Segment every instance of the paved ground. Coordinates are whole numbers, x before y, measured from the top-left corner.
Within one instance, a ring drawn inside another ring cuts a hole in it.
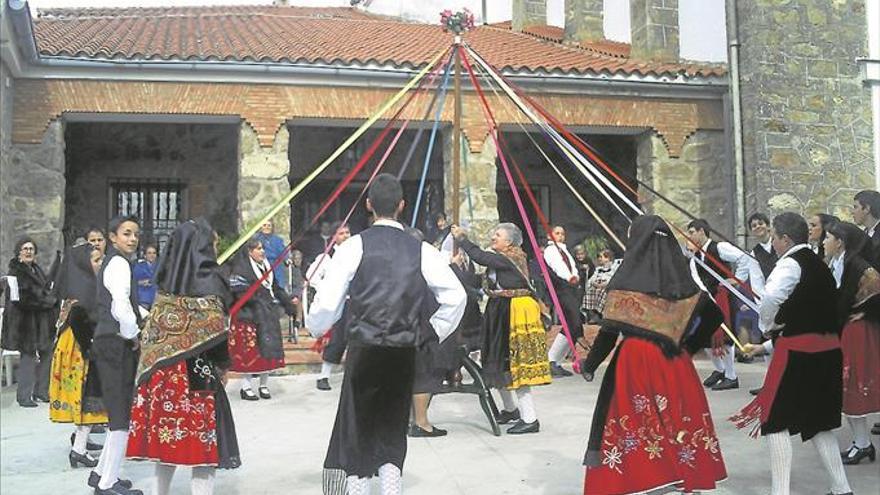
[[[583,471],[581,461],[599,382],[587,383],[575,376],[536,390],[536,403],[542,423],[541,434],[518,437],[491,436],[474,396],[456,394],[439,397],[432,407],[431,417],[439,425],[450,430],[450,436],[440,439],[410,439],[404,482],[407,495],[514,494],[573,495],[581,492]],[[320,494],[320,471],[335,412],[341,375],[333,376],[334,392],[316,392],[312,375],[273,378],[271,383],[275,399],[248,404],[237,398],[237,382],[229,383],[244,465],[239,470],[218,472],[215,494]],[[45,404],[36,410],[19,408],[14,401],[14,390],[3,389],[0,412],[0,491],[3,495],[88,494],[85,469],[71,470],[67,464],[69,426],[50,424]],[[710,400],[730,477],[714,494],[756,495],[769,493],[769,470],[763,445],[722,420],[748,401],[747,388],[757,386],[763,375],[763,364],[739,365],[742,388],[738,391],[710,392]],[[824,472],[811,445],[794,443],[793,495],[824,494],[828,491]],[[880,494],[880,461],[846,469],[856,495]],[[133,479],[139,487],[147,488],[153,465],[128,461],[124,466],[124,475]],[[183,472],[174,480],[173,493],[188,494],[188,472]],[[707,374],[707,362],[696,363],[702,375]],[[845,427],[837,432],[841,442],[848,432]]]

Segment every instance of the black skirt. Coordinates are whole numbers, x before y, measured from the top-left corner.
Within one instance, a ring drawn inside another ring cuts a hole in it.
[[[235,426],[230,404],[223,385],[218,381],[216,382],[215,399],[215,424],[217,437],[218,457],[218,468],[225,469],[233,469],[241,466],[241,461]]]
[[[415,360],[415,349],[357,345],[350,345],[345,365],[345,372],[337,414],[326,458],[324,464],[326,489],[328,478],[347,476],[370,477],[376,475],[380,466],[390,463],[402,470],[407,448],[407,433],[411,403]],[[327,471],[336,472],[329,475]]]
[[[511,300],[507,298],[489,298],[484,315],[482,334],[481,359],[481,364],[483,371],[483,378],[488,386],[494,388],[504,388],[511,384],[512,378],[510,372],[509,344],[510,332],[510,306]]]
[[[452,372],[462,367],[460,357],[465,352],[459,352],[459,348],[464,346],[459,339],[460,329],[456,331],[441,343],[434,337],[417,348],[415,355],[415,374],[413,386],[413,394],[436,393],[441,389],[443,380]]]
[[[109,417],[109,431],[128,431],[131,414],[131,409],[135,386],[135,375],[139,357],[139,352],[132,349],[132,342],[124,339],[118,335],[108,335],[95,338],[91,347],[92,363],[97,367],[101,390],[101,396]]]
[[[843,382],[842,373],[843,357],[840,348],[828,351],[812,353],[791,351],[776,394],[766,422],[761,425],[761,433],[765,435],[787,430],[791,435],[800,434],[804,442],[821,432],[840,428],[843,399],[842,386]]]

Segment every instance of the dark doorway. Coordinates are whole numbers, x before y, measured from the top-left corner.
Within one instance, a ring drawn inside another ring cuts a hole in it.
[[[237,219],[238,126],[229,124],[190,124],[91,122],[68,122],[65,129],[66,163],[65,244],[70,244],[92,226],[105,227],[109,219],[118,214],[134,214],[142,221],[141,247],[151,242],[161,246],[179,222],[202,215],[221,233],[235,232]]]

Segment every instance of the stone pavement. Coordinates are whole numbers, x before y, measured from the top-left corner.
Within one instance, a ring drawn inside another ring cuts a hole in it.
[[[535,399],[543,429],[538,435],[492,437],[474,396],[454,394],[437,397],[430,412],[434,423],[451,431],[446,438],[410,440],[403,485],[407,495],[459,495],[508,494],[575,495],[581,493],[583,474],[581,462],[601,375],[591,384],[574,375],[536,390]],[[342,375],[332,377],[333,392],[320,392],[314,389],[314,375],[297,375],[270,379],[274,399],[255,403],[239,401],[235,380],[228,384],[244,463],[238,470],[217,472],[216,495],[320,494],[321,468],[334,417]],[[36,409],[21,409],[14,403],[14,390],[5,388],[0,409],[0,492],[4,495],[35,495],[50,494],[83,495],[91,493],[85,485],[87,469],[71,470],[67,464],[69,426],[49,423],[45,404]],[[770,485],[767,455],[761,441],[753,440],[724,419],[751,399],[746,390],[758,385],[763,375],[763,364],[738,365],[742,387],[736,391],[708,392],[730,478],[713,493],[727,495],[767,495]],[[812,445],[795,440],[792,495],[827,494],[826,477]],[[880,494],[880,461],[846,468],[856,495]],[[146,490],[153,464],[127,461],[122,472]],[[182,468],[175,478],[172,493],[188,494],[188,470]],[[708,372],[709,362],[697,361],[697,368],[704,377]],[[837,432],[841,441],[848,433],[846,426]]]

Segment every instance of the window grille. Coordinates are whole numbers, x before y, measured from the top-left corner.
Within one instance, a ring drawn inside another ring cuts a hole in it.
[[[185,198],[186,185],[180,181],[168,180],[156,180],[120,179],[112,181],[111,187],[113,198],[111,216],[122,215],[135,215],[141,222],[141,237],[140,244],[141,248],[150,243],[157,245],[161,253],[165,244],[175,228],[186,216],[185,211]]]

